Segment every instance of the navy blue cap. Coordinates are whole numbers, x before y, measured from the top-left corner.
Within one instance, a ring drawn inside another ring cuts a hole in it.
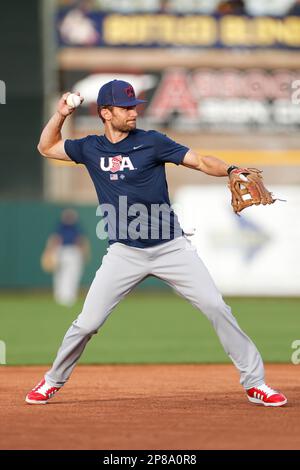
[[[100,106],[119,106],[121,107],[134,106],[147,101],[136,99],[134,90],[131,84],[127,82],[120,80],[113,80],[103,85],[100,89],[98,94],[97,103]]]

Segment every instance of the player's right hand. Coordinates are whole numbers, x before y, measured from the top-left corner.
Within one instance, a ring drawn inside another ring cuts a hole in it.
[[[74,112],[76,108],[71,107],[67,105],[66,101],[69,94],[70,95],[72,93],[68,92],[64,94],[63,94],[58,104],[57,110],[61,115],[66,117],[70,115]],[[82,103],[84,99],[80,94],[79,92],[76,92],[77,95],[80,96],[81,100],[81,104]]]

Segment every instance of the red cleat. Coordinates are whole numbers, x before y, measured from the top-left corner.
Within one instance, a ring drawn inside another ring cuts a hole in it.
[[[45,379],[43,379],[40,383],[29,392],[25,399],[25,401],[29,404],[46,404],[49,399],[61,388],[59,387],[52,387],[48,385],[45,381]]]
[[[287,402],[287,398],[283,394],[279,392],[274,390],[265,384],[259,385],[261,386],[251,388],[246,391],[249,401],[256,404],[260,404],[266,406],[270,406],[277,407],[285,405]]]

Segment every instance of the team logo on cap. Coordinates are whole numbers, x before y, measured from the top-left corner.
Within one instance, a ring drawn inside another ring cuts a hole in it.
[[[135,95],[133,87],[130,84],[129,86],[125,88],[125,92],[129,98],[135,97]]]

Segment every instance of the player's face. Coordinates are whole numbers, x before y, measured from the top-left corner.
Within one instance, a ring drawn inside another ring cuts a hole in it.
[[[128,132],[136,128],[136,119],[138,115],[136,110],[136,106],[132,106],[130,107],[113,107],[111,113],[111,118],[110,122],[114,130],[122,132]]]

